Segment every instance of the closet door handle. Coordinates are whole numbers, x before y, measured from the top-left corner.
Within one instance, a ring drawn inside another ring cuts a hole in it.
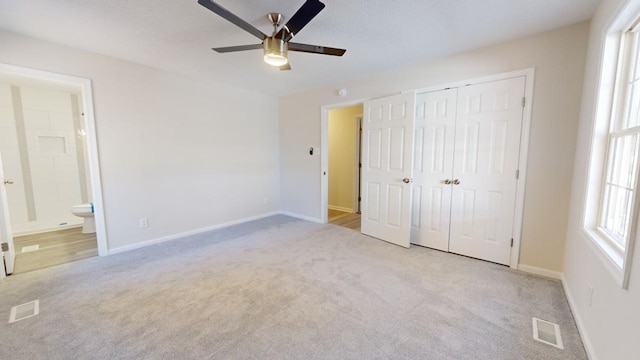
[[[11,179],[6,179],[5,181],[4,179],[4,184],[7,185],[14,184],[14,181]]]
[[[459,185],[460,183],[459,179],[454,179],[452,183],[455,185]]]
[[[448,185],[452,184],[452,181],[448,179],[446,179],[442,181],[443,184]]]

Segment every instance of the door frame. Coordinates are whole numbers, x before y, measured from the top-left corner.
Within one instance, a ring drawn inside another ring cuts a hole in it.
[[[330,110],[364,104],[368,99],[360,99],[341,103],[321,106],[321,131],[320,154],[320,160],[321,164],[320,169],[320,181],[321,185],[320,190],[320,215],[321,223],[328,224],[328,216],[327,212],[328,204],[328,144],[329,138],[328,134],[329,114]]]
[[[87,158],[92,191],[97,240],[98,252],[99,257],[108,255],[108,243],[102,192],[101,177],[95,118],[93,104],[92,85],[90,79],[55,73],[28,68],[0,63],[0,73],[13,75],[78,86],[81,88],[82,96],[82,102],[87,144]]]
[[[361,189],[362,167],[362,130],[363,114],[356,116],[356,129],[355,150],[356,154],[355,159],[356,166],[355,173],[355,182],[354,187],[355,191],[354,198],[354,209],[356,213],[361,214]]]
[[[523,110],[522,128],[520,138],[520,151],[518,159],[518,163],[519,175],[516,187],[516,201],[514,211],[513,236],[514,240],[510,258],[510,268],[514,269],[518,269],[520,256],[524,210],[524,200],[526,187],[527,165],[529,146],[532,111],[533,96],[535,73],[535,68],[527,68],[525,69],[458,81],[411,90],[403,91],[403,93],[408,92],[414,92],[417,94],[435,91],[453,87],[458,87],[502,80],[525,76],[525,95],[526,100]]]

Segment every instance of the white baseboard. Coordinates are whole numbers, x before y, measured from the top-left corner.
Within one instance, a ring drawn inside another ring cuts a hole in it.
[[[227,227],[260,219],[271,216],[280,214],[282,212],[276,211],[259,215],[236,220],[203,228],[201,228],[159,238],[149,240],[138,243],[115,248],[108,250],[108,255],[112,255],[137,249],[181,238]]]
[[[328,205],[328,209],[338,211],[350,213],[354,213],[355,211],[351,208],[343,207],[332,205]]]
[[[519,264],[517,268],[518,270],[529,273],[542,276],[560,280],[562,279],[563,275],[561,272],[554,271],[546,269],[536,267],[522,264]]]
[[[562,283],[564,292],[575,321],[578,331],[586,352],[589,360],[598,360],[593,349],[593,346],[587,332],[579,312],[577,311],[577,307],[575,304],[574,298],[570,292],[565,279],[564,274],[561,278]]]
[[[324,223],[322,219],[318,218],[315,218],[302,215],[293,213],[286,211],[280,211],[279,214],[296,218],[301,219],[307,221],[318,223]]]

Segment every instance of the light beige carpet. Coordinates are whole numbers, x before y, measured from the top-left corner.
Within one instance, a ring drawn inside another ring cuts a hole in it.
[[[516,272],[502,266],[418,247],[403,249],[338,226],[309,223],[283,216],[273,217],[108,257],[89,259],[10,277],[0,285],[0,359],[587,359],[559,282]],[[566,349],[562,350],[532,340],[531,320],[534,316],[560,324]],[[10,307],[36,299],[40,301],[40,315],[7,325]]]

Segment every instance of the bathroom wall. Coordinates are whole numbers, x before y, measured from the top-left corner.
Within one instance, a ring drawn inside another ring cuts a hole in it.
[[[357,185],[358,171],[357,167],[358,159],[358,143],[357,139],[359,128],[357,118],[363,114],[363,105],[356,105],[356,106],[334,109],[330,110],[328,114],[328,144],[329,148],[328,181],[328,205],[329,209],[351,212],[357,212],[357,203],[355,200],[357,189]]]
[[[78,91],[62,85],[58,86],[49,83],[5,77],[0,79],[0,147],[5,177],[15,181],[12,185],[6,186],[12,226],[15,235],[58,228],[64,226],[82,224],[82,218],[71,215],[70,208],[74,205],[89,202],[91,193],[86,170],[81,102]]]

